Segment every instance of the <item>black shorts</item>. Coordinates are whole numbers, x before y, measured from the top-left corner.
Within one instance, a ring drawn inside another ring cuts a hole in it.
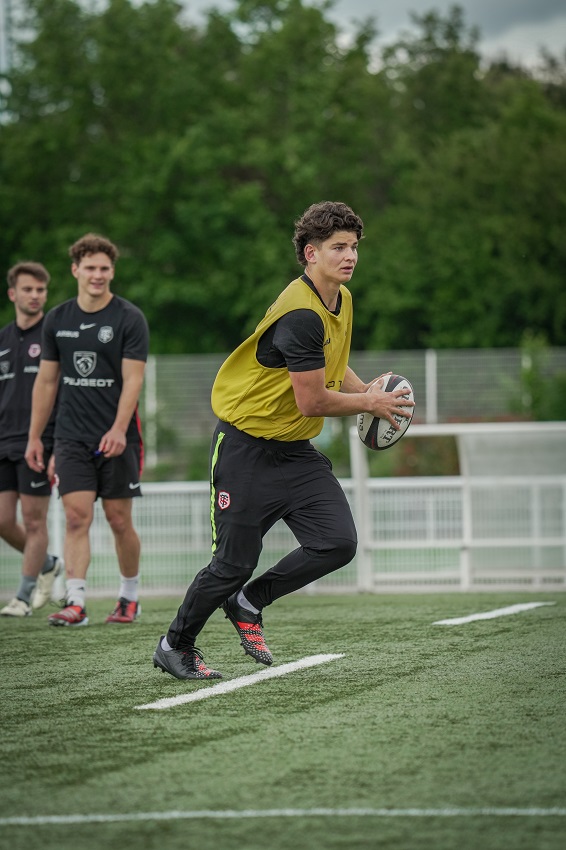
[[[28,465],[22,453],[11,453],[6,457],[0,458],[0,492],[13,491],[25,495],[50,497],[51,493],[51,485],[47,477],[46,471],[41,472],[34,472]],[[51,454],[51,450],[45,450],[44,457],[46,470]]]
[[[213,436],[211,466],[211,517],[213,537],[213,554],[217,560],[246,569],[256,567],[262,548],[263,537],[278,519],[283,519],[302,546],[317,546],[330,538],[357,539],[353,518],[344,491],[332,471],[331,462],[307,440],[287,442],[253,437],[224,422],[219,422]]]
[[[141,496],[140,478],[142,465],[142,448],[140,443],[128,443],[123,453],[116,457],[108,458],[96,454],[98,446],[70,440],[56,440],[54,449],[56,478],[60,496],[79,491],[92,491],[101,499],[123,499]]]

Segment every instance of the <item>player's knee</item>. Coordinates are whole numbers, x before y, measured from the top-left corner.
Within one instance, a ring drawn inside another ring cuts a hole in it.
[[[320,554],[327,562],[332,564],[332,568],[335,569],[346,565],[354,558],[357,550],[357,540],[354,538],[332,538],[326,540],[324,544],[320,549]]]
[[[92,521],[92,514],[85,514],[83,511],[71,508],[72,509],[67,508],[65,513],[66,527],[67,533],[72,534],[80,533],[89,529]]]
[[[23,518],[23,522],[26,533],[29,536],[33,536],[42,533],[46,530],[46,520],[42,517],[31,515],[26,516],[24,513]]]
[[[4,538],[4,537],[9,535],[15,527],[16,523],[16,519],[15,516],[3,516],[0,513],[0,537]]]
[[[213,557],[209,567],[209,572],[218,579],[230,582],[234,581],[241,586],[247,582],[251,577],[254,571],[254,566],[234,564],[223,561]]]
[[[119,513],[113,513],[107,512],[106,518],[114,535],[118,536],[122,536],[131,532],[133,528],[130,516]]]
[[[357,539],[340,539],[337,543],[337,553],[342,566],[347,564],[352,561],[356,554],[357,548]]]

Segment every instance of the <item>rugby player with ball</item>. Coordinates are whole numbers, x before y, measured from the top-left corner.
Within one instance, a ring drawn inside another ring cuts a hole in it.
[[[212,388],[212,406],[218,420],[212,439],[210,458],[212,560],[195,576],[167,633],[160,638],[153,656],[154,666],[180,679],[218,679],[221,673],[208,667],[195,641],[212,613],[220,607],[235,628],[244,651],[262,665],[271,665],[273,658],[264,638],[262,611],[278,599],[348,564],[356,554],[357,536],[348,501],[326,458],[310,443],[322,430],[324,418],[369,414],[399,429],[398,421],[411,416],[412,401],[406,399],[406,389],[382,391],[383,376],[365,384],[348,365],[352,330],[352,298],[347,286],[355,270],[364,222],[345,203],[323,201],[308,208],[295,224],[293,242],[302,273],[284,289],[252,333],[222,364]],[[299,546],[258,577],[253,578],[266,532],[281,518],[297,538]]]

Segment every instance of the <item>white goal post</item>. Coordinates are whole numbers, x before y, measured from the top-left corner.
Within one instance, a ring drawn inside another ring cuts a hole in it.
[[[509,588],[540,589],[566,589],[566,422],[522,423],[476,423],[412,424],[404,438],[451,437],[456,439],[461,475],[446,477],[379,479],[368,477],[368,451],[359,438],[356,427],[350,428],[350,449],[355,510],[359,537],[358,560],[359,587],[365,590],[437,589],[452,584],[463,590]]]

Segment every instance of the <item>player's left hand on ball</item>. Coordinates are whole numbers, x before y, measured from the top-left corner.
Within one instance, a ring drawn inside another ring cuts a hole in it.
[[[369,383],[366,391],[374,390],[383,390],[385,383],[385,379],[393,373],[390,370],[389,372],[384,373],[377,378],[374,379]]]

